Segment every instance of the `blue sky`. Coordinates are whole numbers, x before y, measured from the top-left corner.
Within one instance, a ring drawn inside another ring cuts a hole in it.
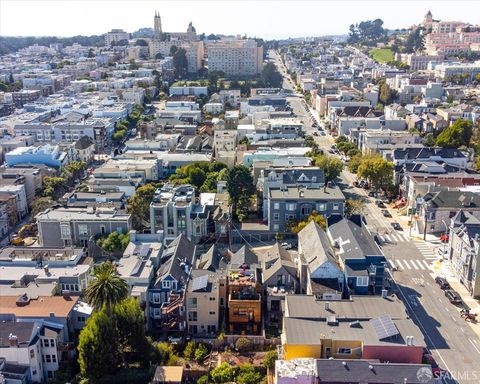
[[[422,20],[424,14],[430,9],[437,19],[467,21],[473,24],[480,24],[480,0],[439,0],[433,1],[411,0],[266,0],[156,0],[10,0],[0,0],[0,35],[5,36],[31,35],[40,36],[52,35],[63,36],[101,34],[113,28],[121,28],[131,33],[141,27],[152,27],[155,9],[161,12],[164,31],[184,31],[191,20],[199,33],[245,34],[267,38],[277,38],[347,33],[349,25],[359,21],[377,18],[383,19],[386,27],[391,29],[407,27]]]

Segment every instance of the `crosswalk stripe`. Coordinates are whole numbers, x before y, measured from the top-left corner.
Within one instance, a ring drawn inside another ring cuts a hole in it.
[[[415,269],[423,270],[424,268],[422,264],[417,260],[411,260],[412,264],[416,265],[415,266]],[[417,264],[420,267],[418,268],[417,269]]]
[[[391,240],[389,236],[390,235],[385,234],[384,236],[387,241],[390,242]]]
[[[410,271],[412,269],[407,260],[403,260],[403,262]]]
[[[424,260],[422,261],[425,265],[427,270],[430,269],[430,265],[431,264],[427,263],[428,262]]]
[[[415,262],[419,265],[420,269],[424,269],[424,267],[421,262],[421,260],[415,260]]]
[[[377,234],[379,235],[377,235],[379,239],[383,244],[385,241],[385,240],[382,236],[382,235]]]
[[[395,264],[393,260],[388,260],[389,264],[392,269],[395,269],[396,268]]]

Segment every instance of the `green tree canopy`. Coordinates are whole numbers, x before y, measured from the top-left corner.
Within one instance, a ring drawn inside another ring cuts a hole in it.
[[[276,350],[270,350],[272,351],[268,351],[265,356],[263,361],[263,365],[268,369],[272,368],[275,366],[275,362],[278,358],[278,354]]]
[[[150,203],[152,202],[154,194],[155,194],[156,188],[153,184],[148,184],[139,187],[135,192],[135,195],[128,200],[127,211],[129,213],[132,215],[133,226],[135,229],[139,229],[143,227],[143,222],[148,222],[150,218]]]
[[[451,125],[443,130],[439,135],[436,140],[435,145],[440,147],[447,148],[458,148],[461,146],[468,146],[473,133],[472,124],[471,122],[463,119],[458,119]]]
[[[249,168],[243,165],[234,166],[234,167],[228,171],[226,183],[226,187],[233,205],[233,212],[238,216],[239,212],[236,211],[240,208],[243,212],[247,208],[252,196],[257,190],[253,184],[253,178]]]
[[[357,214],[362,214],[365,208],[365,204],[361,198],[350,198],[346,200],[345,207],[345,212],[347,216],[351,216]]]
[[[108,312],[115,304],[120,302],[127,297],[129,290],[127,283],[117,275],[115,266],[110,262],[105,262],[95,266],[93,272],[93,279],[89,284],[85,290],[85,297],[88,303],[97,309],[106,308]]]
[[[114,322],[112,322],[111,317],[104,311],[93,312],[93,314],[80,334],[78,350],[79,354],[78,360],[82,376],[88,378],[100,378],[106,374],[110,374],[115,372],[122,361],[121,353],[114,343],[117,333]]]
[[[393,173],[394,167],[393,163],[386,160],[380,155],[377,155],[369,157],[363,158],[357,170],[358,176],[367,179],[372,184],[375,189],[381,189],[385,190],[390,188],[393,183]]]
[[[43,178],[43,194],[45,197],[49,197],[55,200],[62,196],[68,190],[67,181],[64,177],[47,177],[49,176]]]
[[[234,368],[227,362],[223,362],[218,366],[211,371],[211,376],[212,380],[216,383],[224,383],[233,381],[234,377]]]
[[[51,197],[36,197],[32,204],[31,211],[31,215],[33,218],[38,214],[53,206],[55,203],[52,199]]]
[[[325,180],[326,182],[335,180],[340,175],[343,170],[343,164],[341,160],[335,157],[331,156],[323,155],[319,155],[314,160],[316,165],[324,170]]]
[[[283,79],[282,75],[278,71],[274,63],[270,62],[267,62],[263,67],[261,75],[261,78],[264,83],[266,87],[280,88],[282,87]]]
[[[293,233],[298,233],[304,228],[312,221],[316,222],[321,228],[325,230],[327,222],[324,216],[315,211],[311,211],[313,212],[305,219],[301,221],[294,223],[290,223],[290,228]]]
[[[237,376],[235,378],[235,382],[238,384],[257,384],[261,382],[262,376],[256,369],[252,364],[247,363],[239,365],[239,368]]]
[[[108,252],[112,253],[117,252],[123,252],[128,245],[130,241],[130,237],[128,233],[124,234],[114,231],[109,234],[105,237],[101,238],[97,240],[97,244],[103,249]]]
[[[435,144],[435,138],[433,134],[434,133],[430,133],[426,134],[423,140],[423,144],[428,147],[433,147]]]

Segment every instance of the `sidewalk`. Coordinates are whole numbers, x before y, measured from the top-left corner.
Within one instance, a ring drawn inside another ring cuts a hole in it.
[[[473,298],[468,291],[455,277],[451,269],[450,262],[448,261],[439,261],[434,264],[433,270],[434,278],[438,276],[444,277],[450,285],[451,289],[455,290],[461,297],[463,301],[470,309],[472,313],[476,313],[480,317],[480,304],[479,300]],[[480,337],[480,319],[477,319],[478,323],[474,323],[467,321],[473,331]]]

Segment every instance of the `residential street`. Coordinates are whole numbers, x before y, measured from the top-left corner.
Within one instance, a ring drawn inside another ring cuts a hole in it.
[[[480,324],[473,324],[460,317],[460,308],[450,303],[439,286],[435,283],[434,262],[438,257],[433,247],[430,243],[410,238],[407,228],[400,231],[394,230],[390,224],[395,220],[396,213],[390,210],[394,218],[386,218],[375,204],[375,198],[369,198],[364,189],[352,187],[355,176],[346,169],[342,173],[339,183],[346,197],[361,198],[366,202],[364,213],[368,229],[377,239],[389,263],[393,282],[393,290],[405,303],[412,318],[424,335],[426,344],[440,367],[447,371],[442,373],[442,380],[446,383],[480,383],[480,369],[476,366],[480,359]],[[306,134],[313,136],[312,117],[302,98],[292,96],[289,100],[295,113],[304,122]],[[334,141],[330,135],[314,137],[321,150],[328,151]],[[284,78],[284,87],[289,89],[293,88],[278,55],[274,59]],[[313,117],[320,123],[314,112]]]

